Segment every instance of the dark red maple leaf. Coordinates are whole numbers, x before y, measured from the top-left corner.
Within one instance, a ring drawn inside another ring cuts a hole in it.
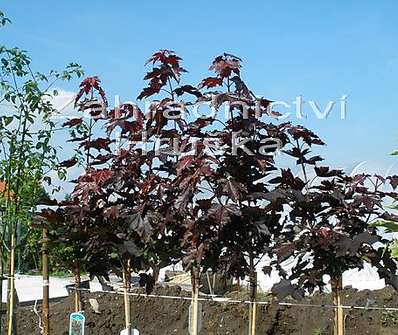
[[[83,119],[81,118],[73,118],[62,124],[63,127],[73,127],[79,125],[83,123]]]
[[[247,192],[247,188],[241,183],[230,179],[225,181],[224,185],[222,190],[224,194],[228,195],[232,200],[236,201],[240,201],[242,197],[243,194]]]
[[[163,49],[155,53],[149,58],[145,64],[146,65],[150,63],[154,64],[158,61],[162,63],[167,63],[174,66],[177,65],[181,58],[176,55],[174,51],[170,50]]]
[[[198,86],[199,89],[206,88],[210,88],[222,85],[222,80],[221,78],[213,77],[209,77],[204,79],[203,79],[199,85]]]
[[[108,154],[104,155],[100,154],[94,157],[93,156],[93,161],[91,163],[92,166],[96,165],[100,165],[104,164],[108,162],[114,157],[113,154]]]
[[[329,167],[324,166],[322,167],[315,167],[314,169],[318,177],[333,177],[340,176],[343,174],[342,170],[334,170],[329,168]]]
[[[59,165],[59,167],[68,168],[72,167],[76,165],[78,161],[74,156],[73,158],[72,158],[68,160],[62,161]]]
[[[289,296],[293,297],[294,299],[299,300],[303,298],[304,296],[304,291],[297,286],[298,285],[293,285],[289,280],[285,279],[280,279],[282,280],[278,283],[273,285],[272,289],[271,290],[273,294],[277,296],[279,300],[282,300]]]
[[[308,129],[302,126],[291,126],[288,130],[288,132],[292,135],[295,140],[301,139],[306,143],[311,146],[313,144],[320,145],[324,145],[325,143],[314,133]]]
[[[192,165],[195,161],[195,156],[189,155],[190,156],[185,156],[179,159],[177,166],[177,175],[180,175],[184,170]]]
[[[82,176],[78,179],[78,183],[83,182],[93,182],[99,185],[101,185],[111,177],[113,176],[114,172],[110,169],[107,168],[103,169],[95,169],[91,168]]]
[[[80,85],[80,89],[75,99],[75,106],[77,106],[78,102],[83,95],[84,94],[88,94],[93,90],[94,92],[94,90],[98,92],[102,98],[105,104],[107,105],[107,100],[105,92],[102,88],[100,84],[101,83],[100,79],[96,76],[92,76],[94,77],[88,77],[83,80]]]
[[[109,169],[101,169],[99,170],[95,170],[92,172],[90,172],[90,178],[92,178],[92,180],[101,185],[111,177],[113,176],[114,172],[113,170]]]
[[[182,86],[177,88],[173,91],[178,95],[176,96],[180,96],[186,93],[193,95],[199,98],[199,97],[203,96],[202,95],[198,89],[190,85],[184,85]]]
[[[240,63],[241,59],[235,56],[225,53],[224,54],[224,55],[216,57],[213,62],[210,68],[210,70],[214,70],[221,78],[224,78],[230,76],[232,72],[239,75],[241,66]]]
[[[120,213],[121,208],[122,210],[122,205],[115,205],[110,207],[109,207],[104,210],[104,216],[109,219],[114,220],[118,218]]]
[[[394,190],[397,188],[398,184],[398,176],[396,175],[392,176],[387,177],[387,178],[389,181],[391,185]]]
[[[151,85],[143,89],[141,93],[139,94],[137,98],[138,100],[142,100],[142,99],[153,95],[160,92],[161,89],[163,85],[159,83],[152,83]]]
[[[114,142],[114,140],[110,140],[109,138],[96,138],[98,139],[83,141],[80,145],[80,147],[84,147],[86,149],[93,148],[99,150],[97,151],[104,150],[111,152],[110,145],[110,144]]]

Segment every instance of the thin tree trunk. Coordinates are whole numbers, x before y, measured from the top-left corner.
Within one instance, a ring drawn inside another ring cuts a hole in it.
[[[333,299],[334,305],[338,306],[342,306],[342,276],[338,277],[336,277],[331,279],[331,283]],[[344,335],[344,311],[342,307],[337,307],[336,309],[335,307],[334,318],[334,335]]]
[[[44,227],[43,232],[43,244],[42,255],[43,277],[43,301],[42,308],[43,330],[43,335],[49,335],[50,333],[49,307],[49,274],[48,251],[48,229]]]
[[[250,258],[250,274],[249,278],[250,290],[250,294],[249,315],[249,330],[248,334],[251,335],[255,335],[256,333],[256,318],[257,306],[256,302],[257,298],[257,275],[254,264],[254,259],[251,255]]]
[[[15,311],[15,254],[16,244],[15,227],[12,227],[11,238],[10,258],[9,263],[9,275],[8,298],[8,330],[7,335],[16,335]]]
[[[82,310],[81,299],[81,290],[80,292],[81,282],[80,263],[78,260],[75,265],[75,312],[79,312]]]
[[[160,269],[160,264],[155,264],[155,266],[154,264],[152,268],[153,270],[153,274],[152,274],[154,282],[157,283],[159,279]]]
[[[22,226],[20,221],[18,220],[16,227],[16,245],[20,246],[21,242]],[[17,273],[21,273],[22,256],[21,255],[21,248],[19,247],[16,251],[16,259],[17,269]]]
[[[191,335],[198,335],[199,329],[199,299],[198,301],[199,296],[200,276],[200,272],[199,267],[195,266],[192,270],[191,275],[192,287],[191,320]]]
[[[8,323],[10,311],[10,307],[9,302],[10,291],[11,285],[10,286],[11,281],[9,276],[10,272],[10,257],[9,250],[7,254],[6,264],[7,282],[6,301],[6,315],[4,323],[5,333],[5,334],[9,333],[5,330],[8,328]]]
[[[124,293],[124,297],[125,317],[125,327],[128,331],[128,335],[131,335],[131,312],[130,297],[129,293],[130,287],[130,275],[131,277],[130,268],[130,259],[129,261],[128,259],[127,264],[123,264],[123,273]]]
[[[0,247],[0,335],[2,334],[2,327],[3,309],[3,304],[2,300],[3,296],[2,292],[3,290],[3,277],[4,273],[3,264],[3,248],[1,244]]]
[[[214,293],[213,288],[214,290],[214,285],[212,285],[210,278],[209,271],[210,270],[206,271],[206,277],[208,285],[210,295],[214,295]]]

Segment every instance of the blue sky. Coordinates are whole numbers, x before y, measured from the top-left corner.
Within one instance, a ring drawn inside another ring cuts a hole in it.
[[[126,101],[135,98],[143,84],[142,78],[145,73],[144,62],[154,51],[164,48],[175,50],[184,60],[184,65],[189,71],[185,81],[196,84],[209,73],[208,67],[213,57],[225,51],[244,58],[243,77],[255,93],[276,100],[291,102],[300,94],[305,101],[315,100],[323,109],[330,100],[338,101],[343,94],[349,95],[347,105],[347,119],[341,121],[338,108],[333,109],[329,118],[325,120],[316,119],[307,102],[303,107],[308,116],[306,120],[290,119],[306,125],[319,134],[328,144],[321,152],[333,166],[349,168],[362,161],[367,161],[367,167],[374,172],[385,173],[386,168],[397,161],[388,154],[398,146],[398,128],[396,124],[398,81],[398,2],[393,0],[380,2],[370,1],[250,1],[245,2],[223,1],[117,1],[31,1],[3,0],[0,7],[14,23],[0,32],[1,43],[18,46],[29,51],[36,70],[59,69],[71,61],[80,63],[88,75],[99,75],[110,98],[117,93]],[[61,87],[67,91],[75,91],[79,82],[72,82]]]

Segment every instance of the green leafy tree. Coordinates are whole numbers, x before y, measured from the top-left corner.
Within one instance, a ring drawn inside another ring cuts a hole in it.
[[[26,52],[16,47],[10,47],[0,44],[0,137],[1,141],[0,154],[0,180],[3,186],[0,201],[0,205],[3,209],[2,225],[0,230],[2,269],[4,268],[4,260],[6,256],[9,270],[8,301],[8,334],[12,333],[11,324],[15,325],[14,310],[15,306],[14,293],[14,278],[16,258],[16,254],[21,245],[17,243],[22,231],[28,232],[32,214],[41,202],[49,203],[48,199],[43,199],[43,189],[46,185],[51,186],[51,179],[48,174],[57,167],[57,151],[51,144],[51,138],[57,127],[50,117],[57,111],[51,102],[53,96],[57,94],[54,85],[61,80],[69,80],[74,76],[82,76],[82,71],[79,65],[73,63],[68,65],[65,70],[60,72],[52,71],[46,74],[33,72],[30,58]],[[0,11],[0,27],[5,25],[11,21],[5,17],[4,13]],[[58,170],[60,177],[64,176],[63,170]]]
[[[385,233],[398,233],[398,215],[396,214],[398,210],[398,206],[397,199],[398,201],[398,196],[395,191],[398,184],[398,176],[389,176],[387,178],[390,184],[394,191],[389,194],[394,200],[393,204],[385,207],[386,211],[381,218],[371,224],[375,227],[382,228]],[[388,247],[392,257],[398,260],[398,239],[394,238],[391,242]],[[392,155],[398,155],[398,151],[394,151]]]

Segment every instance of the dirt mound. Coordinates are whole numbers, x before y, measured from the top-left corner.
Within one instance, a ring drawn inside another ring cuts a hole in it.
[[[333,311],[325,308],[303,307],[289,307],[272,304],[268,306],[259,306],[258,317],[258,335],[284,334],[317,335],[332,333]],[[142,296],[143,297],[131,297],[132,322],[142,335],[188,335],[188,313],[189,301],[159,299]],[[86,335],[112,335],[119,334],[124,325],[123,296],[114,294],[100,294],[83,294],[87,324],[86,325]],[[212,302],[204,302],[203,307],[203,326],[201,334],[210,335],[241,335],[247,333],[248,321],[248,306],[243,304],[231,304]],[[367,334],[378,335],[398,335],[398,313],[392,312],[356,310],[346,310],[346,323],[347,335]],[[392,289],[386,289],[375,291],[358,291],[347,289],[344,293],[344,305],[350,305],[392,307],[398,307],[398,296]],[[51,333],[58,335],[68,334],[68,316],[73,306],[73,298],[69,297],[59,302],[51,304]],[[31,307],[19,308],[18,315],[18,335],[39,335],[38,320]],[[300,302],[315,304],[331,304],[331,297],[327,294],[316,294]],[[183,292],[177,287],[157,287],[154,294],[160,295],[185,295],[189,296],[189,292]],[[87,300],[94,297],[98,301],[101,314],[95,314]]]

